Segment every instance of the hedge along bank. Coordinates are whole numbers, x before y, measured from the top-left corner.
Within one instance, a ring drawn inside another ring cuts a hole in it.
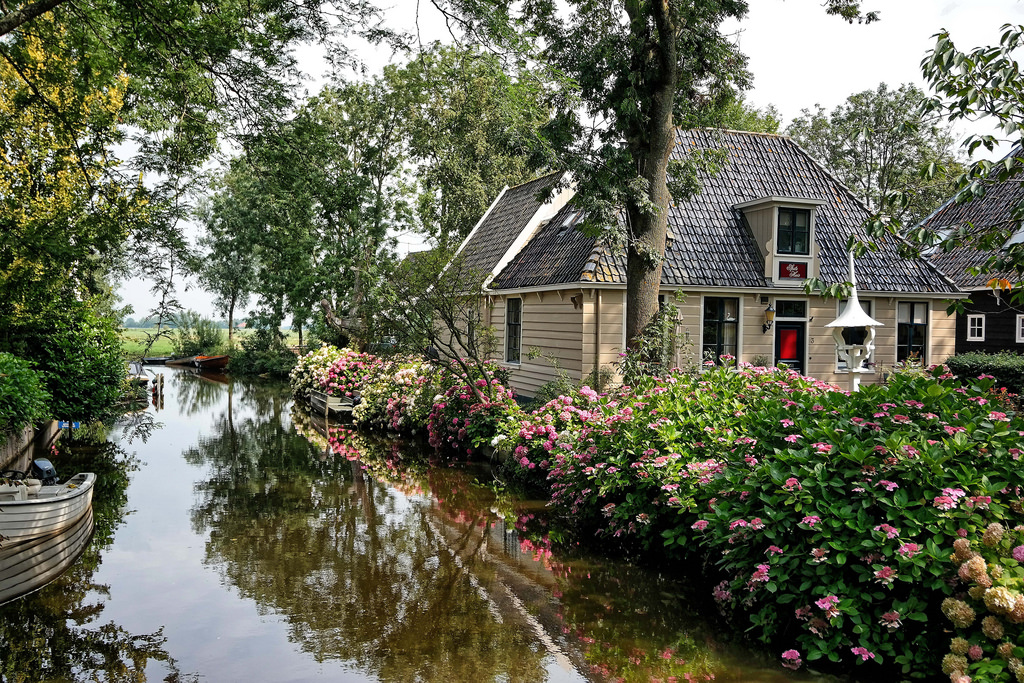
[[[724,613],[779,650],[784,664],[794,669],[814,660],[894,668],[910,678],[936,677],[940,668],[953,680],[1020,680],[1024,576],[1019,464],[1024,426],[985,376],[963,385],[942,368],[926,373],[897,373],[887,385],[866,387],[854,395],[792,373],[746,367],[740,371],[715,369],[698,376],[675,373],[601,395],[586,388],[527,415],[511,402],[489,400],[474,412],[467,378],[449,377],[449,388],[434,395],[430,434],[459,449],[491,442],[511,457],[519,475],[547,488],[553,505],[580,527],[662,546],[683,562],[720,575],[713,592]],[[446,412],[454,405],[464,413],[449,420]]]

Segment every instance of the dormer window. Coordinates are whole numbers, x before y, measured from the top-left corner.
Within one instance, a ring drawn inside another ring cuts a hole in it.
[[[810,255],[810,210],[784,207],[779,207],[778,212],[778,231],[776,245],[778,254],[801,255]]]

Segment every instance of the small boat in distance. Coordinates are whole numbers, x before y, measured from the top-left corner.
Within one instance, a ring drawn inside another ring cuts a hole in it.
[[[63,484],[43,485],[39,479],[6,479],[0,485],[0,543],[17,542],[55,533],[73,524],[90,510],[96,477],[95,473],[78,473]]]
[[[172,359],[165,361],[165,365],[178,366],[183,366],[194,367],[196,363],[194,363],[196,356],[190,356],[192,357],[187,357]]]
[[[165,364],[169,361],[173,360],[173,356],[161,356],[159,357],[144,357],[142,360],[143,365],[161,365]]]
[[[194,366],[204,371],[217,370],[223,370],[227,365],[231,357],[226,355],[212,356],[201,356],[194,356]]]

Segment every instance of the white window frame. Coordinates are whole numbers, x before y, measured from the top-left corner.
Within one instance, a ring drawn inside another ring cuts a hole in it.
[[[511,365],[521,365],[522,361],[522,327],[523,319],[524,299],[520,297],[507,297],[506,300],[504,326],[505,330],[504,357],[504,363]],[[510,333],[509,314],[510,301],[519,301],[519,321],[517,324],[519,357],[516,361],[509,360],[509,337]]]
[[[985,341],[986,323],[984,314],[968,314],[966,317],[967,326],[966,333],[966,341],[982,342]],[[975,323],[980,323],[980,333],[975,334],[973,328]],[[1018,338],[1020,335],[1020,326],[1018,323]]]
[[[875,352],[877,347],[873,347],[867,361],[867,369],[862,369],[862,373],[867,373],[871,374],[875,373]],[[874,317],[875,303],[873,299],[861,299],[860,302],[868,315]],[[849,370],[839,357],[838,351],[836,353],[836,367],[835,372],[838,374],[848,374]],[[849,300],[845,299],[839,299],[836,304],[837,318],[844,312],[843,304]],[[830,333],[827,337],[831,337]]]
[[[1016,317],[1016,343],[1024,343],[1024,314],[1018,314]]]

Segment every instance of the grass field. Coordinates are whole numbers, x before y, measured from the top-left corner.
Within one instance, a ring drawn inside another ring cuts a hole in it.
[[[128,357],[137,357],[143,352],[148,334],[154,334],[156,329],[124,328],[121,330],[122,340],[122,351]],[[173,346],[170,338],[163,336],[144,355],[149,356],[168,356],[173,355]],[[297,345],[299,340],[296,332],[286,331],[286,345]],[[250,333],[246,330],[237,330],[234,336],[234,341],[236,345]],[[226,343],[226,329],[223,334]]]

